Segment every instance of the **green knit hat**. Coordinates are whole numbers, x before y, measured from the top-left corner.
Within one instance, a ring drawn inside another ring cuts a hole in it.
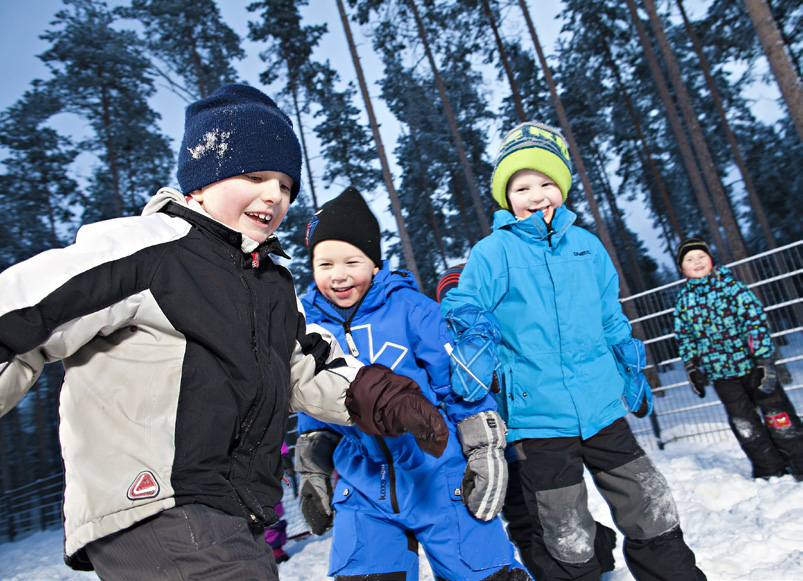
[[[492,179],[492,195],[501,208],[509,210],[506,192],[508,181],[520,169],[530,169],[542,172],[554,180],[560,189],[565,201],[572,182],[570,154],[566,141],[557,129],[541,123],[526,122],[517,126],[505,136],[494,164],[494,171]]]

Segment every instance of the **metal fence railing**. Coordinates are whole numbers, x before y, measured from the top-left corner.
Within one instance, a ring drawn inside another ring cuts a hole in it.
[[[673,334],[673,313],[676,296],[685,281],[679,281],[624,299],[636,336],[644,341],[647,347],[650,365],[647,370],[655,396],[654,413],[640,420],[628,414],[628,420],[644,449],[662,449],[667,443],[686,438],[707,441],[716,441],[731,437],[724,410],[712,387],[704,399],[698,398],[690,389]],[[803,409],[803,274],[803,240],[789,245],[730,264],[736,276],[755,292],[765,307],[776,346],[780,379],[797,410]],[[32,532],[61,525],[62,474],[55,474],[22,487],[0,492],[0,542],[10,541]],[[288,536],[296,537],[306,535],[306,526],[300,513],[295,480],[286,486],[283,501]],[[292,454],[297,437],[296,422],[293,413],[286,439]]]
[[[643,340],[648,351],[649,365],[646,371],[654,391],[654,413],[640,420],[629,414],[628,419],[642,446],[648,449],[662,448],[666,443],[683,438],[707,441],[715,441],[731,437],[726,414],[712,387],[708,389],[705,398],[700,399],[691,391],[679,353],[673,330],[673,314],[676,298],[686,280],[679,281],[626,298],[622,302],[630,316],[635,336]],[[803,286],[803,240],[729,264],[737,278],[747,284],[760,299],[767,314],[776,349],[777,365],[781,382],[798,412],[803,408]]]

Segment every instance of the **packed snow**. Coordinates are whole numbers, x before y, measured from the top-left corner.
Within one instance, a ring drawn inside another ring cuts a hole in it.
[[[711,581],[790,581],[803,579],[803,485],[789,476],[767,480],[752,480],[748,462],[731,435],[727,440],[711,443],[677,441],[649,454],[668,480],[676,499],[686,540],[696,554],[699,565]],[[0,580],[18,581],[98,579],[94,574],[71,571],[62,561],[62,532],[58,529],[38,533],[14,542],[0,544]],[[321,537],[308,537],[289,541],[285,548],[291,559],[279,566],[281,581],[321,581],[327,579],[327,563],[332,531]],[[633,579],[624,563],[620,536],[617,543],[615,570],[602,576],[603,581],[624,581]],[[589,480],[590,505],[596,519],[613,527],[609,511]],[[422,555],[420,581],[433,581],[433,577]]]

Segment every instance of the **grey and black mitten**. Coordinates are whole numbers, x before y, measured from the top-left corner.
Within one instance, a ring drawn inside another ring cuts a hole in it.
[[[760,358],[754,360],[755,366],[751,371],[748,379],[750,387],[768,394],[773,392],[777,386],[778,380],[777,372],[774,362],[769,358]]]
[[[296,442],[295,453],[295,471],[300,477],[301,510],[305,520],[315,535],[321,535],[333,525],[333,514],[331,503],[333,492],[331,477],[334,470],[333,457],[334,451],[340,440],[339,435],[327,430],[316,430],[301,434]]]
[[[508,481],[507,462],[504,455],[506,443],[505,439],[506,427],[498,413],[494,411],[485,411],[467,417],[458,423],[457,428],[458,437],[467,460],[467,464],[461,486],[462,501],[472,515],[480,520],[488,521],[494,518],[501,510],[504,502]]]
[[[708,379],[702,371],[698,367],[697,361],[694,358],[684,362],[684,364],[690,384],[693,390],[700,398],[704,398],[706,393],[705,387],[708,383]]]

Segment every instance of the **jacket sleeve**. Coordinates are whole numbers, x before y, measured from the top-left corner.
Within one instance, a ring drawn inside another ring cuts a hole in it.
[[[678,347],[679,355],[684,362],[691,361],[697,356],[697,352],[688,314],[685,306],[684,295],[682,292],[678,298],[674,309],[673,320],[673,325],[676,342]]]
[[[141,306],[140,293],[167,247],[164,243],[180,232],[166,222],[151,221],[152,228],[143,231],[138,222],[142,218],[124,218],[85,226],[79,230],[75,243],[65,248],[49,250],[5,270],[0,276],[0,376],[0,417],[16,405],[39,377],[45,364],[64,359],[74,354],[97,335],[108,335],[132,322]]]
[[[744,331],[751,356],[755,358],[767,358],[772,356],[774,352],[774,347],[768,323],[766,314],[761,303],[754,293],[743,283],[739,281],[734,281],[737,286],[736,295],[739,313],[744,324]]]
[[[353,424],[346,406],[346,393],[362,364],[352,356],[343,353],[335,337],[328,331],[319,325],[306,325],[302,303],[298,300],[298,332],[295,348],[291,358],[291,391],[290,402],[292,410],[305,413],[322,422],[345,425]]]
[[[627,318],[623,313],[619,299],[619,276],[609,255],[599,239],[594,237],[600,249],[595,254],[595,264],[600,296],[604,331],[607,344],[611,346],[626,342],[631,338],[632,328]]]
[[[450,333],[446,323],[442,317],[437,303],[427,298],[415,310],[415,316],[407,318],[412,323],[409,331],[410,343],[418,365],[424,368],[429,378],[430,386],[437,399],[434,403],[442,408],[453,423],[457,423],[466,417],[486,410],[496,410],[496,404],[492,395],[487,394],[480,400],[469,402],[464,400],[454,393],[451,386],[450,361],[447,345],[454,347]]]

